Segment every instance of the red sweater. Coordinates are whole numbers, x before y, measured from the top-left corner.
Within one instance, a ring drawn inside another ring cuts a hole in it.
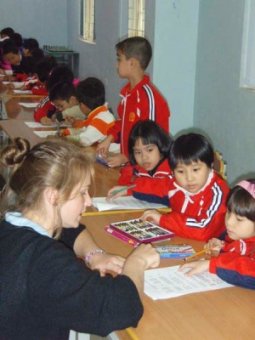
[[[53,105],[49,99],[48,95],[47,97],[43,98],[39,103],[34,112],[34,119],[36,122],[40,122],[43,117],[47,117],[49,113],[54,113],[56,110],[55,106]]]
[[[149,76],[145,75],[141,82],[136,85],[131,91],[130,87],[130,83],[126,84],[121,91],[120,95],[122,99],[118,106],[118,114],[119,118],[116,122],[113,128],[110,129],[108,134],[113,136],[115,141],[120,141],[121,147],[121,152],[128,157],[128,138],[131,130],[137,121],[150,119],[157,122],[165,131],[169,132],[169,122],[170,112],[166,101],[151,82]]]
[[[211,258],[210,263],[209,271],[218,275],[222,279],[228,283],[252,289],[255,289],[255,236],[244,240],[239,240],[233,241],[227,237],[225,240],[226,243],[219,256]]]
[[[204,187],[197,194],[191,194],[185,190],[173,181],[172,180],[169,195],[169,199],[172,212],[162,215],[160,221],[160,226],[161,226],[174,232],[178,236],[190,238],[198,240],[205,241],[213,237],[218,237],[225,229],[226,197],[229,191],[227,184],[221,177],[212,170]]]
[[[135,198],[155,203],[159,203],[164,204],[168,207],[168,189],[170,184],[171,178],[171,170],[167,159],[164,159],[154,170],[147,172],[141,167],[137,165],[133,167],[129,165],[121,169],[121,174],[118,183],[121,185],[130,185],[134,184],[136,186],[133,188],[128,190],[128,195],[133,195]]]

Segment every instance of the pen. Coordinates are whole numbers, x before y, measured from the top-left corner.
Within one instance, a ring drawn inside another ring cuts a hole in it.
[[[110,197],[115,195],[121,192],[135,187],[136,185],[135,184],[128,186],[124,186],[118,189],[114,190],[111,192]]]
[[[206,253],[206,250],[204,249],[200,251],[195,253],[195,254],[188,257],[184,258],[184,261],[188,262],[194,258],[195,258]]]

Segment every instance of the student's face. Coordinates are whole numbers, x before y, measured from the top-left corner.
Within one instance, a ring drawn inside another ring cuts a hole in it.
[[[117,51],[117,62],[116,66],[119,77],[123,78],[127,78],[130,74],[131,68],[131,58],[129,59],[127,59],[125,55],[119,51]]]
[[[12,65],[19,65],[21,61],[21,58],[19,54],[11,53],[11,52],[4,55],[4,60],[8,62]]]
[[[178,163],[176,168],[175,168],[173,172],[177,183],[186,190],[191,193],[197,193],[205,184],[208,178],[209,174],[211,170],[206,164],[206,163],[199,161],[197,161],[187,165],[183,163]]]
[[[89,114],[91,110],[90,109],[87,105],[83,103],[79,103],[80,108],[82,112],[84,115],[88,115]]]
[[[74,105],[71,105],[70,101],[63,100],[59,99],[55,100],[53,102],[54,105],[57,109],[58,110],[62,112],[63,111],[73,106]]]
[[[86,211],[86,207],[91,206],[91,199],[88,191],[91,181],[90,176],[87,177],[84,182],[77,185],[73,190],[68,201],[63,204],[60,209],[60,214],[63,228],[74,228],[78,227],[81,217],[82,212]]]
[[[156,144],[149,144],[145,145],[143,144],[141,138],[140,138],[136,140],[133,150],[134,156],[134,157],[138,165],[145,169],[147,171],[153,170],[155,168],[162,158],[162,156]]]
[[[245,217],[241,216],[238,215],[233,212],[227,211],[226,215],[225,216],[225,222],[228,235],[232,240],[236,240],[249,238],[255,236],[255,222],[252,221]]]

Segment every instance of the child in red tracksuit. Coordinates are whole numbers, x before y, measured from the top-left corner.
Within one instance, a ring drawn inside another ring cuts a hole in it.
[[[121,185],[113,187],[108,193],[108,197],[112,199],[120,196],[129,195],[133,195],[135,198],[155,203],[160,203],[168,206],[168,189],[171,176],[171,170],[167,159],[171,143],[172,142],[170,136],[157,124],[153,121],[148,120],[144,121],[138,121],[134,126],[130,133],[128,147],[131,166],[122,167],[118,183]]]
[[[169,122],[170,112],[166,101],[151,82],[149,76],[145,75],[145,71],[150,61],[152,54],[152,49],[149,41],[142,37],[131,37],[120,42],[116,45],[117,57],[117,68],[119,76],[128,80],[128,84],[125,85],[121,91],[121,101],[118,107],[118,114],[119,118],[116,122],[113,128],[108,131],[108,136],[104,141],[100,143],[97,150],[99,154],[106,156],[111,142],[120,142],[121,149],[121,153],[108,158],[108,165],[112,167],[120,166],[128,161],[128,140],[130,132],[135,123],[141,120],[145,120],[149,119],[157,122],[168,134],[169,130]]]
[[[144,213],[142,218],[152,220],[164,228],[171,230],[178,236],[206,241],[212,237],[220,235],[224,229],[224,221],[226,209],[225,201],[229,190],[227,184],[212,168],[214,157],[214,152],[212,147],[206,138],[200,134],[192,133],[179,136],[173,143],[170,150],[169,162],[174,175],[172,180],[168,189],[169,203],[172,210],[169,214],[162,214],[154,210],[149,210]]]
[[[240,181],[230,192],[227,202],[227,211],[225,219],[226,228],[226,232],[221,240],[215,238],[209,241],[205,248],[213,257],[209,260],[198,261],[186,264],[181,268],[185,271],[188,267],[188,275],[192,275],[198,273],[209,270],[209,272],[217,274],[222,279],[228,283],[247,288],[255,289],[255,201],[255,179]]]

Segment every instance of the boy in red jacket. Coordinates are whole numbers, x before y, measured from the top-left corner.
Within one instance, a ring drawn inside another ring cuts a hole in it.
[[[128,139],[131,129],[137,121],[150,119],[157,123],[167,132],[169,132],[169,120],[170,112],[166,101],[159,92],[152,84],[148,75],[145,75],[145,71],[151,59],[152,53],[152,49],[148,40],[142,37],[131,37],[120,42],[116,45],[117,57],[117,67],[118,73],[121,78],[125,78],[129,81],[122,89],[120,95],[122,99],[118,106],[118,114],[119,118],[116,122],[113,128],[109,130],[107,138],[99,144],[97,150],[99,154],[106,156],[111,142],[120,142],[121,148],[121,153],[108,158],[108,165],[112,167],[116,167],[128,162]]]
[[[143,219],[151,220],[163,227],[172,231],[178,236],[190,238],[198,240],[206,241],[212,237],[217,237],[225,230],[225,226],[224,222],[226,209],[226,197],[229,191],[227,183],[212,169],[214,158],[214,152],[211,145],[205,137],[199,134],[193,133],[179,136],[171,146],[169,160],[170,166],[173,172],[173,178],[170,184],[168,194],[171,212],[163,215],[154,210],[149,210],[144,213]]]

